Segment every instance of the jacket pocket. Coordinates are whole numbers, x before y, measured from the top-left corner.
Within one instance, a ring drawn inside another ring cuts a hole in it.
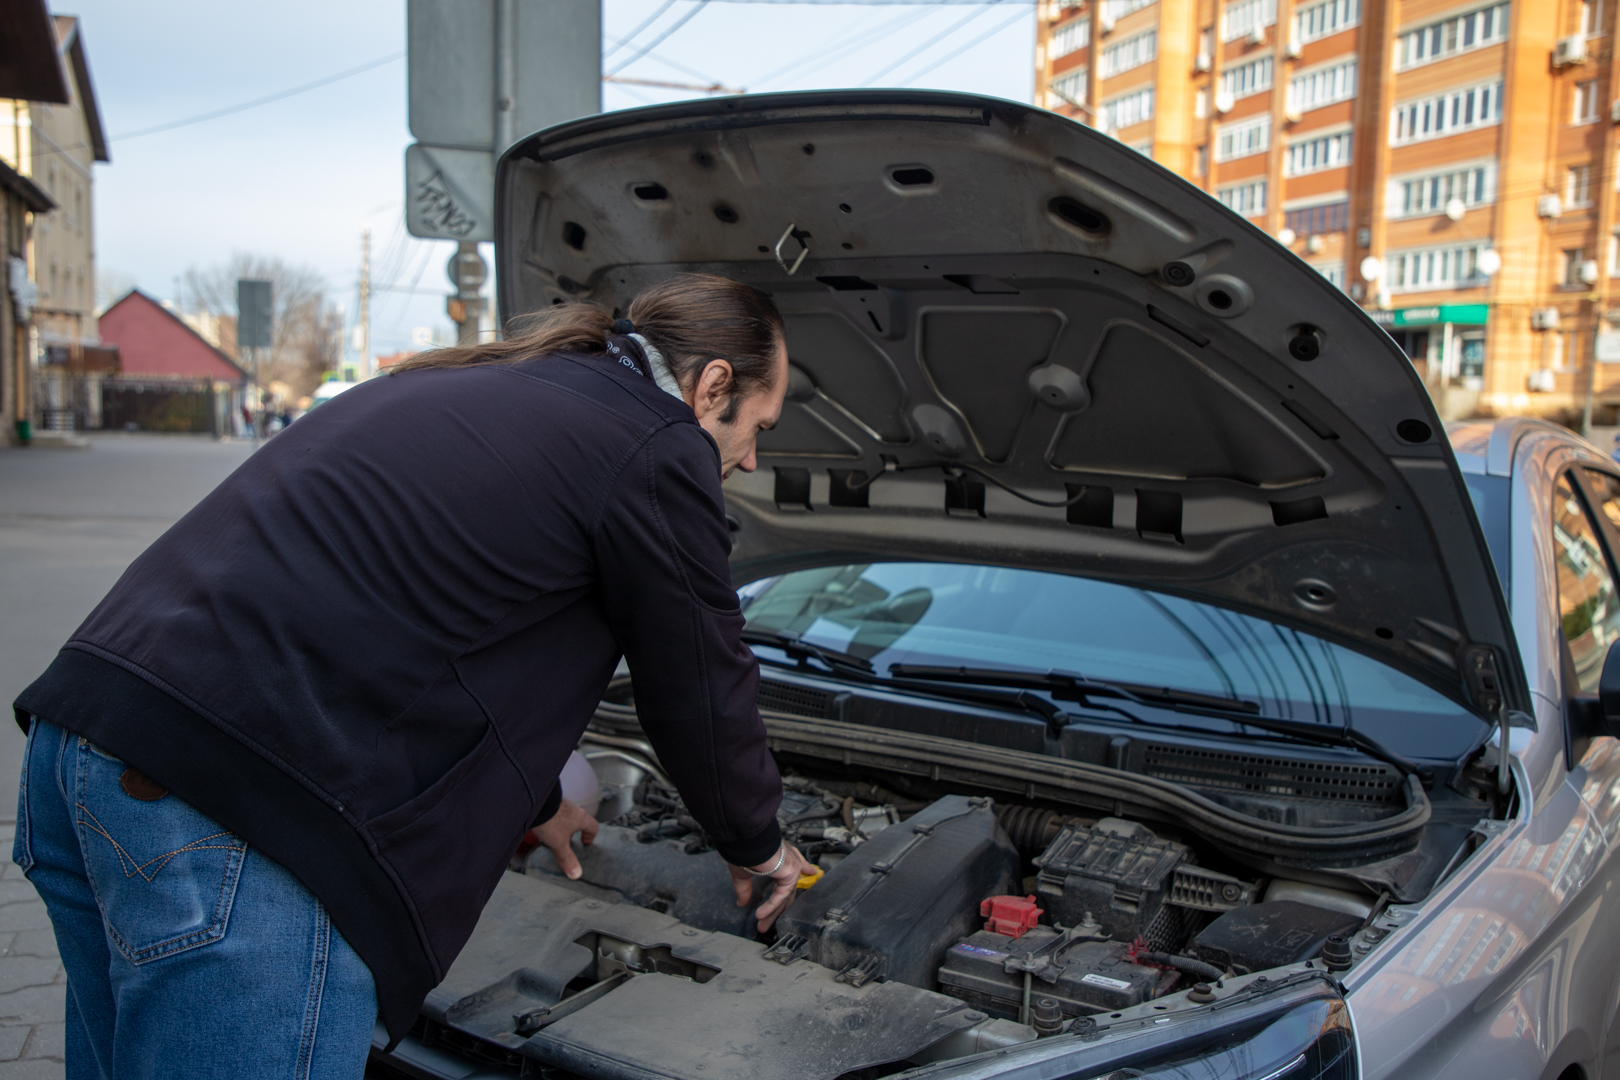
[[[246,843],[173,795],[80,738],[73,739],[70,752],[75,754],[75,822],[89,883],[96,896],[111,943],[131,962],[138,965],[215,943],[225,936],[246,852]]]
[[[464,944],[535,810],[522,776],[506,756],[492,725],[474,748],[425,791],[408,802],[373,819],[367,824],[381,858],[391,867],[408,892],[424,928],[434,960],[442,975]]]
[[[30,776],[36,739],[41,722],[37,718],[31,718],[23,756],[23,762],[20,776],[12,861],[20,867],[26,876],[32,868],[35,862],[32,851],[29,797]]]

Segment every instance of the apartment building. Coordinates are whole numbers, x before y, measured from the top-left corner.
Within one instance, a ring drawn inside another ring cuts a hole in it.
[[[1505,413],[1579,414],[1590,395],[1603,419],[1620,405],[1620,221],[1616,221],[1620,54],[1613,49],[1616,0],[1065,0],[1043,3],[1038,21],[1036,101],[1105,131],[1197,185],[1275,237],[1365,307],[1405,349],[1446,417]]]

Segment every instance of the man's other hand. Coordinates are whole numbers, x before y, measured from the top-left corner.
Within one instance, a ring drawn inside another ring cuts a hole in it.
[[[810,865],[795,847],[784,842],[785,856],[774,871],[767,873],[776,862],[776,856],[756,867],[746,868],[728,864],[739,907],[745,907],[752,901],[754,876],[764,876],[770,878],[773,884],[771,894],[756,912],[758,930],[762,932],[768,930],[792,898],[801,875],[811,872]]]
[[[554,816],[534,829],[539,840],[552,854],[558,866],[569,879],[576,880],[582,875],[581,864],[571,848],[571,839],[576,833],[580,834],[584,845],[592,844],[599,830],[599,824],[592,816],[570,800],[563,798]]]

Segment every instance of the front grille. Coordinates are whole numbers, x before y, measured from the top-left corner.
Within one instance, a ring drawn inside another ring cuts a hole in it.
[[[1403,802],[1400,773],[1386,764],[1354,764],[1296,760],[1150,743],[1144,749],[1143,772],[1150,776],[1191,786],[1297,798],[1397,806]]]
[[[761,709],[820,719],[828,717],[831,695],[827,692],[776,681],[761,679],[758,690],[757,703]]]

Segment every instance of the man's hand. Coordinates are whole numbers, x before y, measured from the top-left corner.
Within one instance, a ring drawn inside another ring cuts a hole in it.
[[[534,831],[541,843],[550,850],[558,866],[569,879],[577,880],[582,874],[581,866],[571,847],[571,839],[576,833],[580,834],[584,845],[592,844],[599,830],[599,822],[577,805],[564,797],[552,818],[536,827]]]
[[[810,865],[796,848],[784,842],[785,856],[774,872],[767,873],[776,862],[776,855],[756,867],[746,868],[728,864],[739,907],[745,907],[752,901],[754,876],[768,876],[773,883],[772,893],[756,913],[759,932],[768,930],[793,896],[800,876],[811,871]]]

